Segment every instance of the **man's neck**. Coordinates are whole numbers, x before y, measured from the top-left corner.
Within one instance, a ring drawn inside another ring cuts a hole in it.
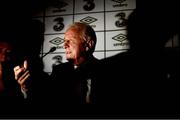
[[[2,78],[2,64],[0,62],[0,92],[4,90],[4,84]]]
[[[75,67],[76,68],[88,62],[89,61],[90,61],[94,58],[91,54],[90,56],[78,59],[79,60],[75,60],[69,59],[68,61],[74,65]]]

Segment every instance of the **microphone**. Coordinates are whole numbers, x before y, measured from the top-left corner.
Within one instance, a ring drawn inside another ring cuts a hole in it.
[[[55,51],[56,49],[56,47],[51,47],[51,49],[41,57],[41,59],[45,57],[46,55]]]

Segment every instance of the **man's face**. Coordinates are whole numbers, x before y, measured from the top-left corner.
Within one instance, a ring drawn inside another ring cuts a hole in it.
[[[0,62],[4,62],[10,60],[10,56],[9,55],[11,51],[11,48],[9,44],[5,42],[0,42]]]
[[[65,35],[64,39],[65,38],[64,46],[65,50],[66,58],[68,60],[73,60],[75,64],[76,63],[79,63],[80,60],[83,59],[83,55],[85,51],[85,46],[84,46],[82,41],[79,35],[80,32],[74,29],[68,29],[70,30],[66,31]]]

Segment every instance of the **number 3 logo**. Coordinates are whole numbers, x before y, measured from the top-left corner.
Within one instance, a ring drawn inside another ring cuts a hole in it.
[[[59,17],[53,20],[56,22],[57,20],[57,24],[55,25],[54,25],[53,29],[56,31],[60,31],[64,28],[64,24],[63,23],[64,19],[61,17]]]
[[[118,21],[115,22],[115,25],[118,27],[122,27],[127,25],[127,19],[125,19],[125,13],[119,13],[114,16],[117,17],[118,17]]]
[[[93,10],[95,7],[95,5],[94,0],[83,0],[88,2],[87,3],[84,7],[83,6],[84,10],[89,11]]]

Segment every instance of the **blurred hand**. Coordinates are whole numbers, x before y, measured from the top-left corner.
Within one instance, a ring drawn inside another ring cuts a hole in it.
[[[15,80],[17,80],[18,84],[22,87],[20,88],[26,91],[27,89],[25,83],[25,82],[30,76],[29,70],[27,69],[28,65],[27,61],[25,59],[23,66],[21,67],[22,66],[18,66],[14,67]]]

